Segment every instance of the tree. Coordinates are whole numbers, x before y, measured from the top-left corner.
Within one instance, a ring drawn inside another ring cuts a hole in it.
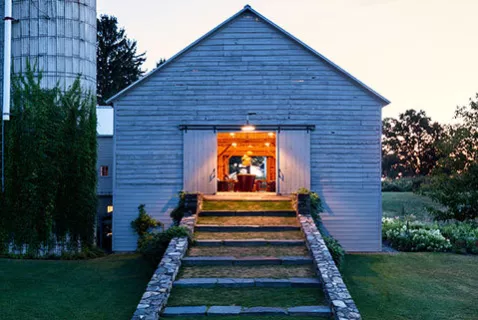
[[[166,62],[166,59],[164,58],[160,58],[160,59],[156,64],[156,68],[160,66]]]
[[[442,153],[447,156],[439,161],[439,166],[442,171],[447,174],[451,174],[457,172],[464,172],[472,165],[478,163],[478,93],[474,102],[471,98],[468,106],[457,107],[455,113],[456,124],[447,126],[446,133],[439,145]]]
[[[456,220],[461,221],[470,220],[474,220],[478,218],[478,93],[476,102],[470,99],[469,106],[457,107],[455,114],[458,123],[448,127],[447,134],[443,140],[439,145],[442,154],[447,155],[439,161],[439,170],[434,176],[429,184],[421,192],[442,205],[444,209],[435,209],[429,208],[430,213],[438,220]]]
[[[436,122],[432,122],[431,118],[427,116],[424,110],[417,111],[410,109],[399,115],[398,119],[392,118],[383,119],[382,154],[384,158],[382,172],[388,176],[407,176],[428,175],[432,171],[441,155],[437,147],[437,143],[443,134],[443,127]]]
[[[128,38],[123,28],[119,28],[117,18],[113,16],[103,15],[97,21],[97,98],[99,104],[104,104],[106,100],[138,79],[143,73],[141,67],[145,60],[145,53],[137,54],[137,42]]]

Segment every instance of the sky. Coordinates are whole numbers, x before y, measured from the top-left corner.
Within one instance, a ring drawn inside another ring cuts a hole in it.
[[[444,123],[451,122],[456,105],[465,105],[478,91],[478,24],[475,19],[478,8],[478,0],[266,0],[97,0],[98,14],[107,14],[116,16],[130,38],[137,40],[139,52],[146,52],[147,60],[144,68],[151,70],[160,58],[169,58],[240,10],[247,4],[322,54],[391,101],[392,103],[383,109],[383,117],[395,117],[409,108],[422,109],[434,120]]]

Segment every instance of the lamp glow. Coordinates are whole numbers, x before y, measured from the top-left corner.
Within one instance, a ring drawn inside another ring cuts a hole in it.
[[[255,131],[256,127],[255,129],[255,126],[248,124],[244,125],[241,129],[243,131],[249,132],[254,131]]]

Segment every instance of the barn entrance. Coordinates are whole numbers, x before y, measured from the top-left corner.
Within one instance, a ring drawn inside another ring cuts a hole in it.
[[[217,134],[217,192],[259,192],[263,193],[267,192],[276,193],[276,188],[277,155],[276,136],[276,132],[222,132]]]
[[[233,132],[235,126],[191,126],[180,127],[184,130],[183,139],[183,190],[187,192],[200,192],[206,195],[225,193],[239,196],[243,193],[261,195],[272,193],[287,195],[295,192],[302,187],[310,189],[310,175],[311,171],[310,158],[310,129],[306,126],[302,131],[298,128],[283,130],[268,131],[257,128],[257,131],[246,132],[241,130],[240,126]]]

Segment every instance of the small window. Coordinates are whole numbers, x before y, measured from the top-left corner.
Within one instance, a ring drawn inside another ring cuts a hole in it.
[[[103,177],[107,177],[109,174],[109,170],[108,166],[101,166],[100,169],[100,176]]]
[[[108,205],[107,208],[107,213],[112,213],[113,211],[113,206],[112,205]]]

